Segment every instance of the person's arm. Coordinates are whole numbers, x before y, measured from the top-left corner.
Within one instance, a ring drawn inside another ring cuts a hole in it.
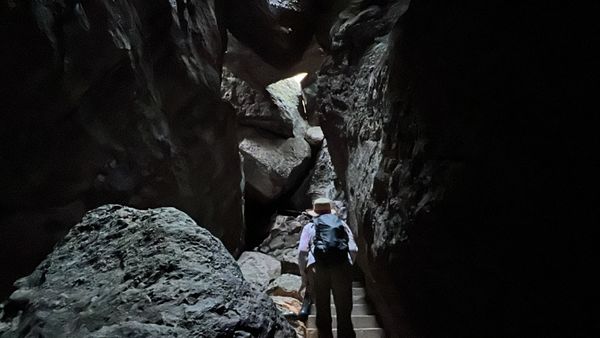
[[[308,252],[306,251],[299,251],[298,260],[298,264],[300,273],[302,280],[302,285],[300,289],[302,289],[306,286],[307,282],[306,268],[308,257]]]
[[[298,249],[298,261],[299,271],[302,278],[302,285],[300,289],[301,290],[306,286],[307,282],[306,270],[308,258],[310,235],[309,229],[311,222],[310,224],[305,225],[301,234]]]
[[[352,232],[348,225],[344,222],[344,227],[348,235],[348,240],[349,252],[351,257],[352,263],[353,264],[355,263],[357,254],[358,252],[358,248],[357,246]]]

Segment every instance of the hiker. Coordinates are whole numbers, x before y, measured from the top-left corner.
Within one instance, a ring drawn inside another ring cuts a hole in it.
[[[319,337],[332,337],[332,323],[330,301],[330,292],[333,292],[335,307],[336,305],[338,337],[351,338],[355,337],[351,316],[352,308],[352,266],[358,250],[349,226],[331,211],[331,200],[324,198],[318,198],[313,203],[313,210],[309,211],[310,215],[314,217],[312,221],[304,226],[299,243],[299,266],[302,279],[302,285],[306,287],[306,294],[308,294],[308,302],[306,296],[299,317],[306,318],[310,312],[310,301],[314,300],[316,307],[316,321]]]

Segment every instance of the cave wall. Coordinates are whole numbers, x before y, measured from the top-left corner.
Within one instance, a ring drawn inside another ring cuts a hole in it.
[[[30,272],[87,210],[105,203],[121,203],[140,208],[173,206],[183,210],[221,239],[234,255],[243,245],[244,232],[240,165],[235,126],[235,111],[220,99],[220,76],[226,36],[222,17],[224,9],[219,1],[154,1],[120,0],[83,2],[69,1],[39,1],[5,2],[1,4],[2,38],[1,69],[3,82],[0,98],[4,111],[0,125],[0,185],[2,193],[0,197],[0,299],[6,296],[14,279]]]
[[[565,32],[555,25],[561,12],[548,6],[535,7],[524,4],[510,6],[498,3],[439,3],[418,1],[362,2],[362,7],[336,23],[332,31],[333,51],[322,67],[318,82],[318,106],[323,115],[321,121],[337,173],[343,179],[348,201],[349,222],[359,236],[359,263],[364,273],[370,298],[374,300],[383,325],[391,336],[548,336],[583,335],[593,320],[583,307],[590,283],[581,271],[592,247],[583,239],[590,208],[582,192],[586,190],[589,168],[578,154],[589,147],[572,128],[576,123],[559,106],[570,99],[566,72],[555,69],[563,60]]]

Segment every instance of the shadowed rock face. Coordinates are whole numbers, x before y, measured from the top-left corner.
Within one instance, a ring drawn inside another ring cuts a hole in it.
[[[241,79],[224,68],[223,79],[221,88],[223,99],[228,101],[234,108],[237,114],[237,120],[239,124],[265,130],[284,138],[304,136],[307,125],[302,116],[304,112],[302,102],[302,89],[299,82],[293,78],[284,79],[257,90]]]
[[[251,193],[251,198],[264,204],[272,203],[276,198],[289,191],[301,182],[302,175],[306,175],[311,156],[311,149],[307,142],[301,137],[283,139],[261,134],[254,130],[246,128],[242,134],[243,138],[240,143],[240,151],[244,159],[244,172],[247,183],[252,189],[256,190],[257,194]]]
[[[227,12],[226,23],[228,28],[234,36],[249,46],[266,61],[275,67],[284,69],[289,67],[300,60],[305,50],[310,43],[315,29],[315,17],[318,13],[316,9],[321,1],[307,0],[292,1],[288,0],[277,1],[251,0],[224,0],[224,6]]]
[[[585,186],[575,173],[588,172],[574,153],[590,147],[569,131],[574,122],[556,107],[566,96],[568,84],[554,78],[554,65],[560,64],[562,36],[551,18],[561,17],[549,8],[492,4],[440,4],[429,1],[411,1],[408,11],[396,11],[390,6],[367,9],[337,24],[337,49],[321,70],[317,102],[324,115],[321,122],[336,171],[345,182],[350,224],[358,228],[360,259],[369,292],[388,331],[394,335],[457,336],[584,335],[583,327],[591,323],[589,314],[583,310],[587,283],[580,270],[589,248],[581,238],[583,208],[578,193]],[[364,30],[360,27],[390,27],[397,21],[384,18],[401,14],[390,36],[385,29]],[[565,239],[562,229],[574,234]],[[553,160],[558,153],[562,160]]]
[[[2,3],[2,17],[5,27],[0,34],[4,43],[1,62],[4,81],[0,98],[5,103],[0,132],[1,161],[0,170],[0,207],[2,211],[0,233],[0,295],[5,296],[9,285],[17,277],[26,274],[47,254],[54,243],[89,209],[107,202],[117,202],[140,207],[177,206],[215,233],[234,254],[241,246],[244,232],[240,183],[241,171],[235,132],[235,111],[220,100],[220,75],[224,44],[220,10],[213,1],[170,2],[165,0],[149,2],[132,0],[126,1],[62,2],[58,1]]]
[[[268,297],[254,288],[243,276],[239,267],[221,242],[183,213],[173,208],[152,209],[143,211],[116,205],[108,205],[90,211],[31,275],[18,281],[18,290],[12,294],[4,309],[4,317],[0,322],[0,337],[40,336],[55,337],[274,337],[286,338],[294,335],[293,331]]]

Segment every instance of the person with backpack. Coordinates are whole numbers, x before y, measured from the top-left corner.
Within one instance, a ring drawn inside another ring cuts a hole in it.
[[[352,268],[358,249],[351,231],[347,224],[332,212],[331,205],[332,201],[325,198],[318,198],[313,202],[312,221],[304,226],[299,243],[299,266],[302,279],[302,285],[306,287],[306,292],[309,296],[308,308],[306,305],[306,297],[299,317],[308,316],[310,309],[310,300],[314,299],[316,306],[316,323],[319,337],[332,337],[332,323],[330,301],[330,295],[332,291],[336,308],[338,337],[351,338],[355,337],[351,316],[352,308]]]

